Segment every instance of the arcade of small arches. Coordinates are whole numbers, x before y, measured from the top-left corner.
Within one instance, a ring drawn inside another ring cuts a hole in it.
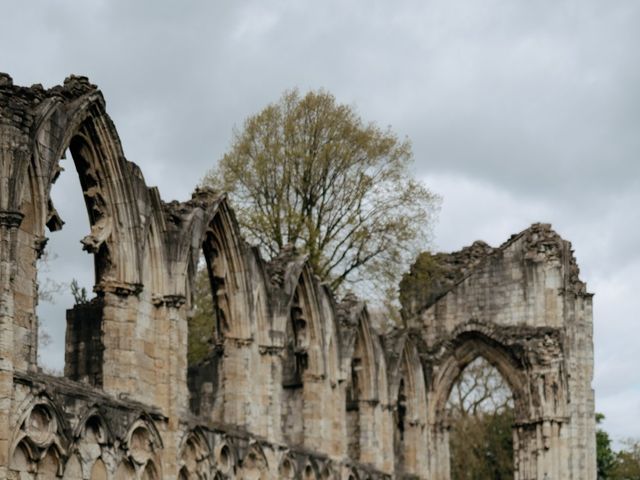
[[[303,256],[288,248],[269,262],[243,240],[225,194],[198,188],[187,202],[163,202],[155,187],[147,187],[138,166],[126,160],[100,91],[85,78],[72,76],[54,88],[15,86],[8,75],[0,73],[0,405],[0,478],[23,479],[350,479],[415,478],[446,480],[450,477],[446,403],[453,385],[467,365],[481,355],[500,372],[512,390],[515,405],[514,466],[516,480],[595,479],[595,426],[592,388],[593,360],[591,297],[581,279],[570,244],[545,224],[535,224],[464,268],[461,275],[436,299],[420,307],[403,328],[381,334],[372,326],[366,305],[351,295],[339,300],[313,274]],[[95,297],[68,310],[64,378],[48,376],[37,369],[37,259],[45,247],[47,231],[59,230],[63,223],[49,196],[59,172],[59,159],[68,148],[77,171],[90,220],[90,232],[82,241],[83,249],[94,255]],[[187,365],[187,340],[199,257],[205,257],[214,308],[208,354],[198,364]]]

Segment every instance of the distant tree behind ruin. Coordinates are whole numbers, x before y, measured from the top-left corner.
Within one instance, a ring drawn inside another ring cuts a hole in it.
[[[385,292],[385,296],[397,295],[397,287],[400,276],[418,251],[425,248],[428,230],[433,220],[437,197],[409,173],[413,157],[409,140],[401,140],[391,131],[363,121],[352,107],[337,103],[333,95],[324,91],[312,91],[303,96],[296,90],[285,92],[278,102],[269,105],[259,113],[247,119],[242,129],[234,131],[230,150],[205,177],[204,183],[229,193],[239,221],[249,242],[258,244],[267,258],[275,255],[288,243],[307,255],[314,272],[335,289],[373,284],[376,292]]]
[[[451,476],[452,480],[510,480],[514,478],[512,426],[514,421],[514,414],[512,393],[500,373],[484,359],[478,358],[463,371],[453,388],[447,405],[450,425]]]

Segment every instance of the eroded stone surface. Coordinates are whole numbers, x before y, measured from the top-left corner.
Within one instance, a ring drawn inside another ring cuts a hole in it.
[[[340,302],[313,275],[304,259],[289,249],[268,264],[244,241],[224,195],[210,190],[196,190],[189,202],[163,202],[156,188],[147,187],[138,166],[126,160],[100,91],[84,77],[72,76],[53,89],[16,87],[8,75],[0,73],[0,412],[0,478],[130,479],[297,478],[308,479],[449,478],[448,429],[444,406],[452,385],[462,369],[480,354],[498,368],[514,392],[517,422],[514,428],[517,480],[595,479],[595,431],[592,381],[593,365],[591,294],[586,293],[569,243],[561,239],[548,225],[536,224],[495,249],[479,242],[457,253],[442,256],[447,274],[442,290],[407,321],[407,328],[379,335],[370,323],[366,305],[350,295]],[[64,378],[49,377],[37,371],[36,262],[46,243],[46,229],[64,228],[48,194],[60,170],[57,162],[68,147],[78,170],[91,222],[91,232],[81,243],[96,259],[96,299],[68,311]],[[216,312],[209,356],[200,365],[187,366],[187,329],[195,271],[201,252],[209,259]]]

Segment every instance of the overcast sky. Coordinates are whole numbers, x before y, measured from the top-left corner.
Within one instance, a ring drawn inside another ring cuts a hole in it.
[[[640,1],[606,0],[328,1],[110,1],[30,0],[6,5],[0,17],[0,70],[11,74],[17,84],[59,85],[69,73],[87,75],[104,93],[128,158],[140,165],[149,185],[158,185],[164,199],[186,199],[196,184],[229,146],[232,128],[292,87],[330,90],[340,102],[355,106],[362,117],[412,139],[415,158],[414,172],[444,199],[434,237],[435,249],[449,252],[481,238],[495,246],[535,221],[550,222],[563,237],[572,241],[588,289],[594,293],[596,409],[606,415],[605,427],[617,441],[632,436],[640,439],[640,294],[640,59]],[[89,231],[76,177],[63,174],[52,195],[68,227],[51,236],[50,248],[59,257],[50,263],[53,277],[65,282],[74,277],[92,287],[92,263],[77,241]],[[72,302],[67,293],[53,306],[42,306],[41,314],[54,342],[42,352],[42,364],[60,369],[63,361],[64,311]]]

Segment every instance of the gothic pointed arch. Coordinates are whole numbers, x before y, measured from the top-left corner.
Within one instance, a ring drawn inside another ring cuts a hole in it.
[[[180,475],[187,480],[196,479],[208,479],[213,465],[212,456],[208,443],[203,433],[200,429],[194,429],[185,436],[182,441],[179,450],[179,460],[178,465],[180,469]]]
[[[389,405],[386,361],[379,337],[371,325],[366,307],[362,302],[351,303],[350,321],[342,322],[350,325],[352,339],[350,341],[346,399],[346,421],[349,459],[385,468],[387,451],[391,444],[385,433],[385,425],[388,421],[387,406]]]
[[[421,361],[414,340],[404,332],[396,340],[396,351],[400,353],[393,361],[393,367],[390,371],[390,397],[393,407],[393,418],[395,469],[397,475],[419,475],[426,471],[427,467],[426,461],[427,443],[426,420],[427,405],[425,377]]]
[[[72,454],[68,459],[65,465],[63,480],[83,480],[83,475],[82,464],[80,458],[77,454]]]
[[[23,446],[32,458],[41,458],[44,452],[54,449],[57,457],[65,457],[71,441],[68,435],[69,427],[62,411],[50,397],[44,393],[37,396],[28,396],[17,409],[18,428],[14,431],[11,452],[15,451],[19,444]]]
[[[284,454],[281,459],[278,468],[278,478],[285,480],[291,480],[296,478],[297,472],[297,463],[294,457],[290,454]]]
[[[86,410],[79,419],[78,423],[73,431],[73,435],[74,439],[81,439],[85,441],[89,441],[102,444],[113,444],[116,437],[103,412],[99,406],[94,405]]]
[[[305,262],[301,265],[298,273],[292,275],[297,277],[297,281],[290,291],[285,330],[285,355],[283,371],[283,382],[285,386],[302,385],[304,373],[316,376],[322,376],[325,372],[323,349],[324,345],[323,331],[316,282],[310,266]]]
[[[214,335],[217,342],[227,337],[243,339],[251,339],[255,332],[252,292],[247,274],[247,247],[242,237],[234,214],[227,202],[224,194],[217,193],[210,189],[198,189],[194,192],[192,200],[183,204],[166,204],[166,214],[178,229],[167,238],[168,258],[176,258],[176,264],[181,268],[170,273],[177,281],[174,287],[177,293],[190,297],[194,287],[200,255],[204,254],[214,305]],[[184,279],[184,284],[180,286],[180,279]]]
[[[140,469],[146,469],[147,465],[151,464],[149,475],[158,475],[161,467],[160,460],[163,447],[163,443],[162,438],[153,420],[147,414],[142,414],[129,425],[122,445],[125,455],[133,465]],[[149,478],[159,478],[157,476]]]
[[[242,477],[255,480],[265,480],[269,478],[269,464],[264,452],[260,445],[256,443],[250,446],[243,458],[241,463],[242,467]]]
[[[126,160],[115,126],[106,112],[104,99],[98,90],[81,77],[71,77],[65,81],[65,87],[72,99],[56,97],[41,109],[41,115],[33,133],[34,143],[34,158],[30,184],[37,186],[34,190],[39,220],[34,225],[36,235],[42,236],[45,223],[52,230],[61,225],[49,197],[51,186],[60,171],[58,161],[69,147],[81,184],[92,231],[83,240],[84,249],[96,255],[96,288],[108,290],[122,289],[136,291],[141,285],[139,274],[142,270],[141,249],[144,243],[141,237],[139,202],[138,193],[144,181],[138,167]],[[45,150],[38,145],[48,145]]]
[[[475,322],[470,322],[459,327],[453,332],[451,340],[447,340],[447,345],[440,349],[440,354],[437,362],[438,366],[429,389],[435,393],[430,401],[429,418],[445,419],[446,403],[454,384],[466,367],[478,357],[482,357],[497,370],[507,383],[513,395],[516,417],[525,422],[529,415],[528,405],[532,399],[527,388],[526,365],[523,358],[518,358],[508,346],[504,344],[498,336],[493,334],[492,329]]]

